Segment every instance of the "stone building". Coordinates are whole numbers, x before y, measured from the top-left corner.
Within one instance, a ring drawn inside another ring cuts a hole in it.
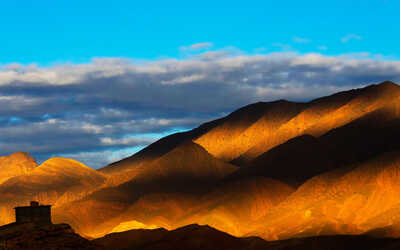
[[[26,223],[31,223],[44,225],[45,224],[51,224],[51,205],[40,205],[39,202],[33,201],[31,201],[30,206],[25,206],[15,207],[15,216],[16,222],[17,224]]]

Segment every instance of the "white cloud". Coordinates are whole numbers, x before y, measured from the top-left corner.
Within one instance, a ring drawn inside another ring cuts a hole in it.
[[[192,128],[215,118],[222,113],[228,113],[244,105],[259,101],[272,101],[278,99],[302,101],[344,90],[386,80],[400,81],[400,61],[364,53],[328,56],[316,53],[304,54],[289,52],[250,55],[231,49],[203,53],[183,59],[161,59],[153,61],[141,61],[122,58],[97,58],[86,64],[64,64],[45,67],[34,65],[23,66],[18,64],[6,65],[0,68],[0,132],[1,136],[0,149],[1,154],[8,154],[17,151],[26,151],[42,159],[51,155],[81,155],[87,165],[97,167],[111,158],[98,153],[85,157],[81,154],[91,152],[111,152],[126,147],[143,147],[159,137],[143,137],[144,134],[151,133],[161,136],[165,131]],[[95,159],[94,155],[103,159]]]
[[[346,43],[350,41],[351,40],[362,40],[362,37],[360,35],[354,34],[349,34],[341,38],[341,42],[344,43]]]
[[[189,83],[197,81],[199,81],[205,78],[205,75],[201,74],[194,74],[192,75],[179,77],[174,79],[165,81],[161,81],[162,84],[180,84]]]
[[[184,51],[197,51],[201,50],[208,49],[212,48],[214,46],[213,43],[209,42],[201,42],[203,43],[198,43],[187,46],[182,46],[180,49]]]
[[[100,142],[104,145],[109,146],[113,146],[118,145],[118,146],[122,145],[127,146],[146,145],[152,143],[154,140],[154,138],[148,138],[144,137],[142,138],[134,137],[118,138],[102,137],[104,138],[100,138]]]
[[[295,36],[292,38],[294,42],[299,43],[310,43],[311,41],[311,40],[307,38],[297,37],[299,36]]]
[[[276,43],[272,44],[272,46],[277,47],[284,51],[292,50],[290,49],[292,48],[291,45],[286,44],[282,43]]]

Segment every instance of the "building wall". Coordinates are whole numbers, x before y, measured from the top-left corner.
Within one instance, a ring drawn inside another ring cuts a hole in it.
[[[16,221],[17,223],[21,223],[32,222],[40,224],[46,224],[51,223],[51,206],[37,206],[33,207],[31,206],[29,207],[16,207],[15,210]]]

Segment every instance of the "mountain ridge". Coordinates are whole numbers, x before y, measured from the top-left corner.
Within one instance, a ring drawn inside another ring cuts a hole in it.
[[[76,161],[60,158],[50,159],[28,173],[13,177],[0,184],[0,192],[4,193],[3,202],[7,199],[26,201],[32,197],[30,190],[53,189],[54,194],[43,193],[47,200],[55,204],[54,211],[55,221],[70,223],[79,233],[92,237],[100,237],[121,226],[127,229],[132,228],[160,227],[173,230],[189,224],[206,224],[235,236],[256,235],[268,240],[275,240],[337,234],[359,234],[364,233],[398,237],[400,233],[400,198],[396,195],[400,190],[397,185],[399,173],[400,137],[400,87],[392,82],[384,82],[357,89],[341,92],[304,103],[289,102],[284,100],[254,103],[241,108],[222,118],[205,123],[190,131],[173,134],[161,139],[135,154],[98,170],[93,170]]]

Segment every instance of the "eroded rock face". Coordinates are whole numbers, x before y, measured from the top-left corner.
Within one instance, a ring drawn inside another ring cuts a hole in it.
[[[74,232],[68,224],[63,224],[40,226],[40,227],[30,223],[20,224],[13,223],[0,228],[0,249],[24,250],[40,250],[67,249],[102,249]]]

